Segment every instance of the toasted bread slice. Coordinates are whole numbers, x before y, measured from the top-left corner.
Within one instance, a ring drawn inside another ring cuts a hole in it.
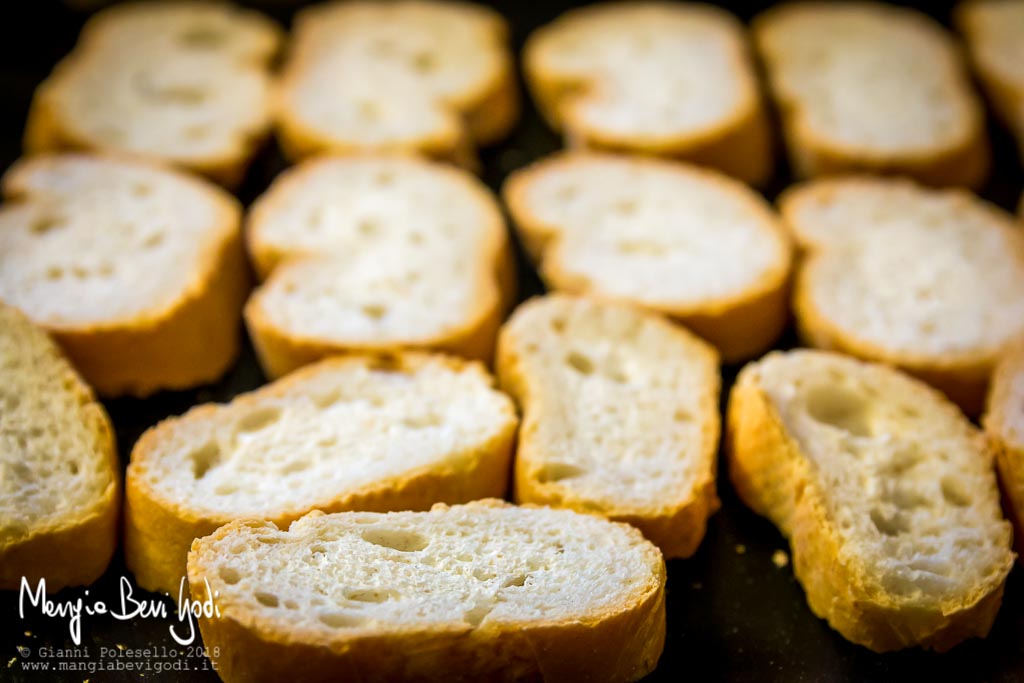
[[[551,289],[620,300],[670,315],[715,345],[726,362],[747,358],[768,349],[783,328],[787,313],[787,284],[791,261],[790,244],[774,212],[763,199],[741,183],[716,172],[674,162],[577,151],[553,156],[511,174],[502,191],[525,248],[539,264],[541,275]]]
[[[272,97],[269,66],[283,39],[279,27],[258,13],[218,2],[174,1],[128,3],[102,11],[88,22],[74,50],[37,90],[26,127],[25,145],[29,153],[70,149],[123,152],[173,164],[228,185],[238,184],[257,148],[270,131]]]
[[[1005,502],[1004,508],[1015,529],[1015,540],[1018,553],[1024,552],[1024,408],[1024,344],[1015,344],[1001,359],[994,372],[983,424],[996,455],[996,461]]]
[[[90,584],[103,574],[117,544],[117,523],[120,505],[120,475],[112,428],[107,414],[52,341],[17,310],[0,304],[0,364],[3,368],[3,382],[0,386],[0,590],[18,590],[24,576],[33,592],[41,578],[46,580],[46,590],[53,593],[64,587]]]
[[[801,350],[787,353],[775,352],[743,369],[729,398],[727,436],[730,477],[740,497],[755,511],[771,519],[790,540],[795,574],[804,587],[811,610],[851,641],[880,652],[915,646],[943,651],[970,637],[985,637],[998,610],[1006,577],[1013,563],[1010,526],[1001,516],[992,454],[982,434],[940,393],[888,366],[863,362],[833,353]]]
[[[906,180],[847,178],[811,182],[787,191],[779,202],[782,216],[807,254],[796,278],[794,305],[799,331],[809,344],[899,366],[944,391],[971,416],[982,410],[988,379],[999,353],[1011,340],[1024,333],[1024,273],[1024,234],[1008,214],[962,190],[929,190]]]
[[[438,505],[428,512],[310,514],[283,530],[268,522],[237,521],[194,543],[187,565],[194,596],[214,595],[222,616],[199,620],[203,639],[225,681],[319,681],[343,678],[367,683],[400,680],[435,681],[634,681],[653,670],[663,648],[665,633],[664,595],[665,569],[661,554],[632,527],[564,510],[514,507],[494,500],[451,507]]]
[[[751,183],[760,184],[769,179],[773,166],[767,117],[749,55],[744,29],[731,14],[709,5],[668,2],[621,2],[595,5],[571,10],[529,36],[524,52],[524,72],[538,106],[552,126],[563,131],[570,146],[657,155],[709,165]]]
[[[76,154],[34,156],[17,164],[2,178],[6,202],[0,209],[0,299],[23,310],[37,323],[53,334],[87,382],[100,394],[145,396],[161,389],[190,387],[217,379],[238,354],[240,314],[248,283],[240,233],[240,208],[236,200],[211,183],[178,172],[140,162]]]
[[[720,381],[716,351],[700,339],[654,314],[624,305],[604,303],[555,294],[524,303],[500,331],[497,365],[500,385],[520,403],[524,415],[515,464],[515,500],[596,513],[636,526],[670,558],[691,556],[703,538],[708,516],[718,508],[715,481],[719,428],[718,399]]]
[[[1016,0],[966,0],[956,7],[954,14],[956,25],[965,38],[974,68],[998,115],[1016,136],[1022,157],[1024,159],[1024,70],[1021,66],[1024,62],[1024,4]]]
[[[988,175],[989,155],[983,110],[971,87],[955,43],[945,30],[930,18],[913,10],[873,2],[847,1],[839,2],[794,2],[773,8],[754,19],[753,36],[764,61],[771,90],[778,106],[793,171],[803,177],[850,172],[892,173],[909,176],[930,185],[978,187]]]
[[[466,165],[475,165],[477,144],[489,144],[505,136],[518,118],[519,107],[512,56],[507,45],[507,27],[503,19],[490,9],[467,3],[432,0],[400,0],[385,3],[355,0],[321,4],[301,11],[295,20],[293,45],[283,71],[278,95],[277,134],[285,153],[294,159],[326,151],[345,153],[360,150],[413,152]]]
[[[492,388],[493,380],[480,365],[442,356],[406,354],[390,358],[353,357],[326,360],[223,405],[200,405],[179,418],[167,420],[146,432],[133,449],[126,482],[126,562],[141,587],[178,594],[191,541],[234,519],[256,517],[286,524],[310,511],[428,509],[434,502],[462,502],[506,493],[517,420],[511,400]]]

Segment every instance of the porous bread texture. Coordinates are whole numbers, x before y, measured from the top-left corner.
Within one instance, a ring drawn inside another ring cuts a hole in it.
[[[765,183],[772,171],[771,141],[765,110],[748,50],[745,31],[733,15],[709,5],[665,2],[621,2],[595,5],[571,10],[529,36],[524,51],[524,74],[540,110],[552,127],[563,131],[569,146],[658,155],[709,165],[753,184]]]
[[[4,380],[0,387],[0,590],[18,590],[24,576],[33,591],[40,579],[45,579],[47,592],[55,592],[67,586],[90,584],[104,572],[117,543],[117,524],[120,502],[120,483],[113,431],[107,414],[52,341],[17,310],[0,303],[0,362]]]
[[[401,348],[440,349],[475,359],[490,360],[504,307],[516,294],[513,262],[501,212],[493,196],[470,173],[438,162],[377,155],[324,158],[304,162],[279,178],[255,204],[248,219],[248,245],[258,274],[268,278],[249,301],[244,315],[264,370],[273,378],[324,356],[357,351],[393,351]]]
[[[966,0],[957,6],[954,15],[956,25],[963,35],[976,72],[998,115],[1014,133],[1024,158],[1024,4],[1014,0]]]
[[[479,364],[442,356],[411,353],[389,358],[351,357],[325,360],[223,405],[206,404],[148,430],[134,447],[127,475],[126,562],[140,586],[177,595],[191,541],[232,520],[252,517],[286,524],[310,511],[425,509],[440,501],[453,503],[506,494],[517,420],[511,400],[491,387],[494,381]]]
[[[755,511],[770,518],[791,542],[795,573],[805,589],[811,609],[848,639],[878,652],[917,646],[943,651],[970,637],[985,637],[998,610],[1006,577],[1013,563],[1010,526],[1001,516],[992,455],[982,434],[941,394],[897,370],[827,352],[800,350],[787,353],[775,352],[743,369],[732,392],[728,409],[728,454],[731,479],[740,497]]]
[[[917,11],[872,2],[792,2],[770,9],[753,20],[753,39],[764,61],[770,89],[777,104],[793,170],[798,176],[807,177],[856,171],[905,175],[931,185],[979,186],[989,174],[989,152],[982,107],[973,92],[956,45],[943,27]]]
[[[795,280],[794,309],[801,336],[812,345],[896,365],[943,390],[971,416],[981,412],[990,373],[1002,348],[1024,332],[1024,300],[1017,294],[1024,290],[1024,235],[1009,215],[963,190],[929,190],[907,180],[862,178],[818,180],[788,190],[779,200],[781,215],[806,254]]]
[[[18,163],[3,176],[4,205],[0,209],[0,300],[17,307],[54,335],[85,380],[100,394],[145,396],[161,389],[189,387],[217,379],[234,359],[239,345],[238,322],[248,284],[240,233],[240,208],[237,201],[212,184],[178,172],[136,161],[81,154],[33,156]]]
[[[540,680],[635,681],[653,670],[664,644],[664,563],[658,550],[631,527],[564,510],[513,507],[493,500],[452,507],[438,505],[428,512],[312,514],[293,523],[286,532],[266,522],[234,522],[195,542],[189,556],[189,578],[193,593],[202,597],[214,591],[223,616],[199,619],[203,640],[214,656],[224,681],[324,680],[339,676],[361,681]]]
[[[726,363],[748,358],[768,348],[782,331],[786,318],[791,251],[788,239],[771,207],[748,187],[717,172],[676,162],[589,152],[570,152],[549,157],[511,174],[502,191],[525,248],[535,261],[546,284],[550,289],[631,303],[668,315],[715,345]]]
[[[519,106],[512,56],[507,45],[507,27],[502,17],[488,8],[468,3],[431,0],[400,0],[384,3],[354,0],[324,3],[301,11],[295,19],[293,43],[281,77],[277,95],[277,134],[285,153],[294,160],[320,152],[386,151],[410,152],[471,166],[476,164],[476,145],[495,142],[507,134],[518,118]]]
[[[670,558],[693,555],[704,535],[708,516],[719,507],[714,484],[719,431],[718,396],[720,383],[716,351],[700,339],[656,315],[628,306],[554,294],[523,303],[503,327],[499,336],[497,370],[501,387],[515,398],[524,414],[515,461],[515,500],[595,513],[636,526]]]
[[[250,160],[270,130],[272,100],[270,66],[283,38],[280,29],[263,15],[222,2],[169,1],[129,3],[101,11],[87,23],[75,48],[36,91],[26,128],[25,147],[31,153],[72,149],[126,153],[176,165],[231,186],[240,182]]]
[[[1001,357],[994,371],[983,422],[985,431],[996,454],[996,462],[1005,503],[1004,508],[1015,528],[1015,542],[1018,553],[1024,550],[1024,407],[1024,342],[1019,341]]]

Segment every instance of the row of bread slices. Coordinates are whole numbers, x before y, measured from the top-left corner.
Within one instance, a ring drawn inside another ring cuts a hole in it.
[[[433,352],[327,358],[225,404],[205,404],[151,428],[135,443],[127,473],[123,524],[126,562],[143,588],[201,599],[213,596],[220,614],[199,621],[204,643],[226,681],[324,680],[341,674],[364,681],[478,679],[635,680],[654,668],[665,640],[665,557],[687,557],[695,551],[718,504],[715,479],[720,426],[718,357],[710,346],[683,328],[637,307],[553,293],[521,305],[500,330],[495,382],[479,363]],[[773,352],[743,369],[730,396],[725,437],[730,477],[742,500],[775,523],[791,543],[794,569],[812,610],[850,640],[882,652],[917,645],[940,650],[989,632],[1013,561],[1010,525],[1002,517],[994,465],[997,448],[1010,511],[1024,506],[1024,350],[1008,357],[997,373],[983,436],[943,394],[895,369],[825,351]],[[0,306],[0,405],[0,587],[45,577],[48,589],[91,582],[103,572],[118,542],[121,486],[110,421],[53,343],[14,309]],[[498,503],[510,490],[519,507]]]
[[[0,299],[21,309],[54,334],[83,376],[102,395],[139,394],[212,382],[230,366],[238,352],[241,309],[264,370],[273,378],[330,354],[403,348],[439,350],[486,361],[492,359],[497,330],[516,293],[514,260],[498,202],[473,175],[440,162],[382,156],[324,157],[302,163],[279,176],[247,212],[244,238],[237,201],[209,182],[131,160],[69,154],[29,157],[4,176],[5,203],[0,210]],[[963,190],[928,190],[907,180],[849,177],[810,181],[784,192],[776,210],[748,187],[717,172],[677,162],[570,151],[513,172],[502,190],[520,240],[549,289],[627,302],[668,315],[713,344],[727,363],[750,359],[771,348],[792,310],[806,343],[900,366],[944,391],[971,416],[980,413],[990,374],[1000,352],[1024,331],[1024,234],[1012,216]],[[250,297],[243,241],[260,284]]]
[[[26,146],[31,151],[77,149],[129,152],[176,164],[229,184],[238,183],[258,146],[275,125],[282,148],[292,160],[320,152],[407,151],[473,166],[477,146],[506,136],[518,117],[518,97],[505,21],[492,11],[472,4],[426,0],[401,0],[387,3],[351,1],[322,4],[299,12],[281,75],[272,74],[271,65],[283,42],[281,29],[257,13],[218,3],[178,2],[133,3],[102,12],[88,23],[76,47],[37,91],[27,127]],[[801,176],[854,171],[900,173],[929,184],[977,186],[989,172],[989,149],[983,112],[953,38],[938,24],[915,11],[869,2],[789,3],[756,19],[752,35],[766,68],[794,170]],[[543,114],[571,146],[659,155],[706,164],[751,183],[765,183],[773,170],[771,132],[743,26],[727,12],[702,4],[646,2],[602,4],[571,11],[531,35],[523,56],[526,79]],[[967,0],[956,17],[995,108],[1024,141],[1024,77],[1017,66],[1024,57],[1024,5],[999,0]]]

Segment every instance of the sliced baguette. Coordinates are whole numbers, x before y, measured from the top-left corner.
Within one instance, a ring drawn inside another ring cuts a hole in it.
[[[972,416],[981,412],[989,376],[1000,351],[1024,331],[1024,234],[1009,215],[963,190],[928,190],[906,180],[845,178],[811,182],[787,191],[779,200],[781,214],[807,255],[796,275],[794,307],[801,336],[810,344],[896,365],[941,389]]]
[[[823,351],[774,352],[743,369],[732,391],[728,409],[728,457],[730,476],[739,495],[754,511],[771,519],[790,540],[795,574],[803,586],[811,609],[849,640],[879,652],[917,646],[943,651],[970,637],[985,637],[999,608],[1005,580],[1013,562],[1010,525],[1002,518],[991,452],[982,434],[941,394],[894,369]]]
[[[161,389],[180,389],[216,380],[238,354],[240,314],[248,283],[240,232],[240,207],[235,199],[206,181],[145,163],[97,156],[65,154],[33,157],[16,164],[3,178],[3,193],[7,201],[0,209],[0,300],[19,308],[54,335],[84,378],[99,394],[144,396]]]
[[[781,332],[787,316],[787,285],[791,261],[790,244],[772,208],[748,187],[717,172],[675,162],[585,152],[555,155],[511,174],[502,191],[525,248],[538,263],[542,278],[551,289],[618,300],[658,311],[672,317],[714,344],[726,362],[749,358],[767,349]]]
[[[310,511],[426,509],[436,502],[454,503],[506,494],[517,419],[510,399],[492,388],[492,378],[477,364],[441,356],[406,354],[390,358],[353,357],[323,361],[223,405],[200,405],[179,418],[167,420],[146,432],[133,449],[126,481],[126,562],[142,588],[167,592],[177,598],[191,541],[234,519],[254,517],[285,525]]]
[[[328,2],[302,10],[295,19],[293,44],[278,87],[277,133],[280,144],[292,160],[322,152],[387,151],[412,152],[465,165],[475,165],[477,144],[489,144],[505,136],[514,124],[520,112],[512,57],[507,45],[507,27],[503,19],[490,9],[468,3],[433,0],[398,0],[390,2],[352,1]]]
[[[752,35],[765,63],[769,84],[779,111],[793,171],[802,178],[850,171],[907,175],[930,185],[979,186],[988,175],[989,153],[982,107],[972,90],[955,43],[940,25],[917,11],[872,2],[846,1],[842,2],[795,2],[775,7],[755,18]]]
[[[665,640],[665,567],[660,553],[633,528],[565,510],[514,507],[494,500],[451,507],[438,505],[428,512],[310,514],[283,530],[268,522],[234,522],[195,542],[188,559],[189,582],[195,596],[215,595],[222,616],[199,619],[204,643],[226,682],[357,680],[366,683],[400,680],[433,681],[636,681],[654,669]]]
[[[524,51],[524,72],[541,112],[553,127],[563,131],[570,146],[659,155],[709,165],[753,184],[765,183],[772,171],[771,141],[764,108],[742,26],[731,14],[709,5],[667,2],[623,2],[594,5],[571,10],[529,36]]]
[[[3,369],[3,382],[0,386],[0,590],[19,590],[23,576],[34,592],[39,579],[45,579],[47,592],[55,592],[66,586],[89,585],[103,574],[117,544],[117,523],[120,506],[120,474],[112,427],[107,414],[52,341],[17,310],[0,303],[0,365]]]
[[[515,500],[595,513],[636,526],[670,558],[692,556],[704,535],[708,516],[718,508],[715,481],[719,428],[718,397],[720,384],[716,351],[701,340],[657,315],[629,307],[554,294],[522,304],[500,331],[497,366],[500,384],[520,405],[524,416],[515,461]]]
[[[1019,561],[1024,550],[1024,344],[1016,344],[1001,359],[994,372],[983,423],[991,444],[996,454],[996,461],[1005,502],[1004,508],[1015,529],[1015,540]]]
[[[966,0],[957,6],[954,16],[956,25],[965,38],[974,68],[997,114],[1016,136],[1021,153],[1024,159],[1024,66],[1024,4],[1016,0]]]
[[[259,14],[220,2],[173,1],[128,3],[104,10],[88,21],[76,47],[37,90],[26,127],[25,147],[29,153],[70,149],[123,152],[174,164],[232,186],[240,181],[255,151],[270,131],[272,98],[269,65],[283,39],[279,27]]]

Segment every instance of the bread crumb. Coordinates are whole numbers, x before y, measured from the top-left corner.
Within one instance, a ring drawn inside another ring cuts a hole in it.
[[[32,637],[32,632],[28,630],[27,629],[24,633],[25,636],[28,637]]]
[[[116,646],[120,651],[124,651],[126,648],[125,644],[117,643]]]
[[[774,552],[771,559],[776,568],[780,569],[786,567],[789,562],[789,555],[784,551],[780,549]]]
[[[746,553],[746,546],[742,544],[737,544],[735,547],[735,552],[740,555],[742,555]]]
[[[11,668],[17,660],[17,657],[13,657],[8,661],[7,666],[7,668]]]

